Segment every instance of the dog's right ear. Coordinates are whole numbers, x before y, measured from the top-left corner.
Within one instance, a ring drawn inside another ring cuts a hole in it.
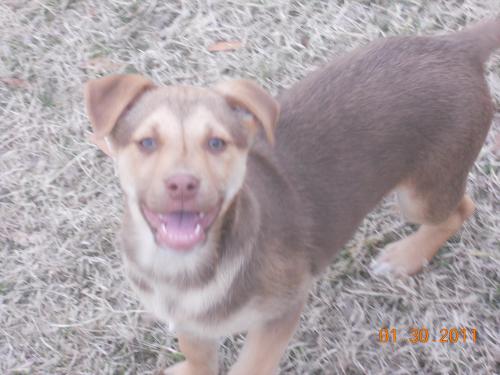
[[[91,140],[107,154],[111,156],[113,152],[107,138],[121,115],[143,92],[156,86],[151,81],[139,75],[112,75],[88,81],[85,85],[84,93],[86,110],[90,120],[94,134],[91,136]]]

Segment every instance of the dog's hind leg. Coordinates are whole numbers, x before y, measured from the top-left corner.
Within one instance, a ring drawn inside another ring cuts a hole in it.
[[[432,189],[425,189],[426,193],[421,193],[418,186],[406,184],[400,187],[397,192],[400,207],[403,214],[408,221],[421,225],[417,231],[404,239],[389,244],[372,264],[372,268],[376,274],[387,272],[399,274],[412,275],[421,270],[424,265],[428,263],[449,238],[457,232],[467,218],[471,216],[474,211],[474,204],[468,196],[464,195],[465,177],[462,176],[455,186],[448,185],[447,189],[435,181],[426,187],[432,186]]]

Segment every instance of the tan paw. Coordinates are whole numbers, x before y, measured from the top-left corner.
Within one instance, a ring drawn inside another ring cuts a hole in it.
[[[160,375],[218,375],[218,369],[211,369],[208,367],[194,366],[190,363],[186,361],[183,361],[172,366],[164,370]]]
[[[428,264],[428,260],[425,256],[422,250],[422,244],[413,234],[411,236],[389,244],[386,247],[372,263],[371,268],[374,273],[378,275],[385,274],[391,274],[399,276],[406,276],[413,275],[422,270],[422,268]]]

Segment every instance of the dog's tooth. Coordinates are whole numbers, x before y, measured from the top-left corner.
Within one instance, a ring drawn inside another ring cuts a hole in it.
[[[195,228],[195,235],[199,235],[201,231],[201,227],[200,224],[197,224]]]

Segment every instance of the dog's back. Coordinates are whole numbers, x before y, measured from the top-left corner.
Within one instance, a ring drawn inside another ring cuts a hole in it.
[[[462,166],[444,184],[453,184],[452,193],[433,204],[444,206],[435,216],[443,215],[462,196],[465,178],[477,155],[489,128],[494,110],[487,85],[483,76],[483,63],[500,44],[500,19],[477,25],[455,34],[438,37],[399,37],[383,39],[333,61],[323,68],[311,74],[279,97],[282,113],[277,130],[276,156],[314,218],[312,231],[314,248],[323,256],[313,258],[319,270],[350,237],[357,225],[370,209],[388,192],[412,177],[419,176],[420,189],[436,183],[434,176],[447,175],[458,165]]]

